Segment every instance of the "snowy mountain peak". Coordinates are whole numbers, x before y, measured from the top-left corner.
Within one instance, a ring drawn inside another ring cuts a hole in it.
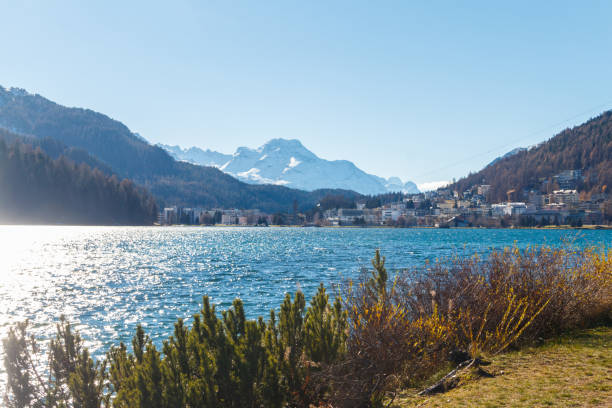
[[[299,150],[299,149],[303,150],[307,150],[298,139],[288,139],[276,138],[270,140],[261,147],[266,148],[272,149],[279,148],[283,148]]]
[[[274,156],[283,159],[293,157],[298,161],[310,159],[317,159],[319,158],[306,148],[299,140],[293,139],[283,139],[278,138],[270,140],[255,150],[265,156]]]
[[[419,193],[415,184],[411,182],[403,183],[398,177],[393,177],[388,180],[366,173],[358,168],[351,161],[341,160],[330,161],[320,158],[305,147],[299,140],[278,138],[270,140],[258,148],[239,147],[233,155],[228,155],[208,150],[204,151],[196,147],[188,149],[182,149],[177,146],[170,146],[160,145],[178,160],[184,160],[199,164],[218,167],[223,171],[245,182],[256,184],[275,184],[310,191],[322,188],[337,188],[351,190],[364,194],[377,194],[402,191],[408,193]]]
[[[232,155],[227,155],[208,149],[205,151],[197,147],[192,147],[187,149],[183,149],[179,146],[173,146],[161,144],[157,145],[164,149],[177,160],[179,160],[201,165],[215,167],[221,167],[232,159]]]

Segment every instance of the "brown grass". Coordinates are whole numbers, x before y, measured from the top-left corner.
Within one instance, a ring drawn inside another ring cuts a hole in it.
[[[496,378],[476,378],[468,376],[463,377],[459,387],[446,393],[427,397],[415,397],[419,389],[405,389],[392,406],[396,408],[425,407],[612,407],[612,327],[600,327],[600,328],[578,331],[546,342],[538,347],[530,347],[496,356],[487,370],[495,374]]]

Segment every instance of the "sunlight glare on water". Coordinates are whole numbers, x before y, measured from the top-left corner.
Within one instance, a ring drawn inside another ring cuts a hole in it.
[[[220,310],[227,309],[235,297],[242,297],[248,317],[267,316],[270,309],[279,306],[284,293],[301,289],[309,299],[321,281],[328,286],[344,279],[357,276],[361,268],[368,267],[375,249],[379,247],[387,258],[387,266],[390,271],[421,264],[426,260],[460,254],[471,254],[511,245],[558,244],[565,238],[575,239],[577,245],[609,245],[612,240],[612,231],[588,231],[577,233],[554,230],[479,230],[290,228],[115,227],[0,226],[0,337],[5,338],[9,328],[17,322],[29,319],[35,334],[42,339],[52,336],[59,317],[64,314],[83,336],[95,356],[121,341],[129,343],[137,324],[141,322],[157,346],[171,334],[177,318],[189,318],[201,308],[202,296],[208,294]],[[0,387],[4,367],[0,364]]]

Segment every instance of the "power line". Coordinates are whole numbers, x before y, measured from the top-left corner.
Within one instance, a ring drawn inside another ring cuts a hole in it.
[[[612,102],[607,102],[580,113],[556,123],[548,126],[518,139],[512,141],[503,145],[489,150],[485,152],[479,153],[433,170],[423,173],[417,176],[418,178],[433,174],[446,169],[451,168],[463,163],[499,150],[507,148],[514,145],[519,142],[529,139],[537,135],[550,130],[551,128],[555,128],[568,122],[592,112],[599,111],[602,107],[610,105]]]

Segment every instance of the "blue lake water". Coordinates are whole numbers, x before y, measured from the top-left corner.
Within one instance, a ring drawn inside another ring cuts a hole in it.
[[[358,275],[361,268],[368,266],[375,249],[380,247],[390,271],[422,264],[426,260],[461,254],[485,253],[490,249],[514,245],[559,245],[566,239],[578,246],[612,244],[612,231],[514,230],[456,229],[359,229],[315,228],[93,227],[0,226],[0,336],[5,337],[9,326],[29,318],[37,335],[44,337],[54,333],[54,324],[61,314],[65,314],[84,336],[95,353],[113,344],[131,339],[137,323],[141,322],[157,344],[170,335],[177,317],[188,318],[200,308],[203,295],[208,294],[219,309],[226,309],[235,297],[243,298],[248,317],[267,316],[271,308],[278,307],[285,292],[301,289],[310,298],[320,282],[330,285]]]

